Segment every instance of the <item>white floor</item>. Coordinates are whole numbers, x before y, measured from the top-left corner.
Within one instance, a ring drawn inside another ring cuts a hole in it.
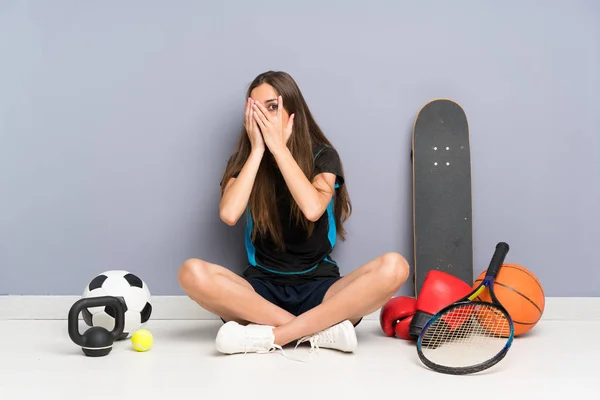
[[[345,354],[323,348],[306,363],[289,360],[279,353],[226,356],[218,354],[214,348],[214,339],[221,321],[152,321],[146,326],[155,336],[154,347],[147,353],[133,352],[129,341],[118,342],[110,355],[102,358],[87,358],[67,336],[66,321],[0,321],[0,400],[90,399],[166,399],[170,398],[213,399],[310,399],[370,399],[372,395],[382,399],[508,399],[541,399],[551,395],[570,398],[600,399],[600,346],[596,340],[600,334],[600,321],[543,321],[526,337],[517,338],[507,357],[498,365],[480,374],[465,376],[449,376],[430,371],[419,362],[413,343],[383,336],[376,320],[363,321],[357,329],[359,348],[354,354]],[[294,353],[293,345],[286,353],[295,357],[307,357],[309,347],[300,346]]]

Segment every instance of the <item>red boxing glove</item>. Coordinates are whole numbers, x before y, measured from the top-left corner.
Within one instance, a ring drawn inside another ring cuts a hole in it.
[[[411,335],[418,336],[421,330],[431,317],[443,308],[464,297],[470,293],[473,289],[469,284],[454,276],[444,272],[436,270],[431,270],[426,276],[416,304],[416,312],[414,317],[411,322],[409,331]]]
[[[416,309],[417,300],[412,297],[402,296],[398,296],[390,299],[382,308],[380,312],[380,325],[385,334],[389,337],[395,336],[407,340],[413,339],[409,333],[409,327]]]

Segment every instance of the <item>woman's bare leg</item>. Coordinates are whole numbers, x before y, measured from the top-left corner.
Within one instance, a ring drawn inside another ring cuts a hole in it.
[[[225,268],[221,266],[197,259],[189,259],[181,266],[178,273],[178,279],[181,286],[189,297],[206,310],[220,316],[227,321],[234,321],[244,324],[249,322],[277,327],[285,324],[294,319],[294,315],[268,301],[258,294],[246,280]]]
[[[327,301],[327,300],[344,289],[358,278],[364,275],[373,271],[381,265],[375,261],[381,258],[380,256],[378,259],[373,260],[361,267],[360,267],[346,275],[336,282],[329,288],[324,297],[323,302]],[[364,316],[362,315],[359,317],[353,318],[349,318],[350,322],[354,325]],[[381,256],[384,257],[389,256],[389,254]]]
[[[275,344],[282,346],[302,337],[307,336],[325,329],[345,320],[356,321],[362,317],[375,311],[386,303],[408,278],[409,274],[409,266],[406,260],[398,253],[386,253],[361,267],[337,281],[329,290],[321,304],[284,324],[274,328]]]

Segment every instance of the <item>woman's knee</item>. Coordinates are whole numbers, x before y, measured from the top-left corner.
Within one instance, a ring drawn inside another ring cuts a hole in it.
[[[184,262],[179,269],[178,274],[178,279],[179,283],[184,290],[187,290],[193,287],[197,290],[201,290],[204,285],[203,283],[207,282],[210,278],[210,267],[208,263],[202,260],[193,258]]]
[[[410,273],[409,269],[409,265],[406,259],[401,254],[394,252],[390,252],[383,255],[381,264],[379,270],[383,281],[389,283],[392,287],[393,290],[397,290],[400,286],[404,284],[408,278]]]

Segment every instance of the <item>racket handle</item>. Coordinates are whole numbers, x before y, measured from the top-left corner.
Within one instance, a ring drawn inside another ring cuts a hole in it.
[[[504,262],[504,260],[509,250],[509,245],[504,242],[499,242],[496,247],[494,254],[487,270],[486,277],[495,278]]]

